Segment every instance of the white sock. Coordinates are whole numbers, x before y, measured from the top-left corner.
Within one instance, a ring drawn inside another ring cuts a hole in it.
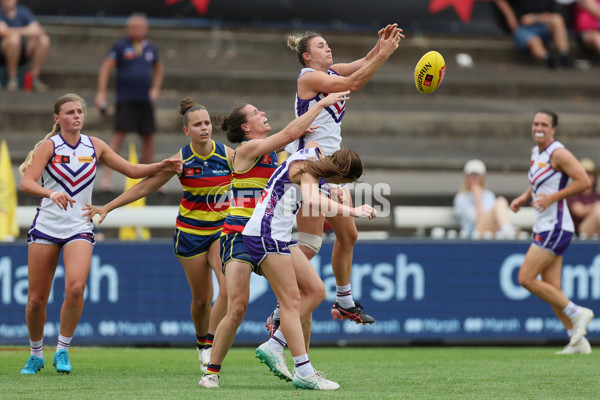
[[[286,342],[283,333],[279,330],[277,330],[274,334],[272,338],[269,339],[268,343],[271,350],[275,352],[282,353],[286,344]]]
[[[72,338],[73,337],[65,337],[59,334],[58,338],[58,342],[56,351],[64,350],[68,351]]]
[[[43,338],[39,341],[31,341],[30,339],[30,354],[39,358],[43,358]]]
[[[336,302],[343,308],[349,308],[355,306],[352,296],[351,287],[351,283],[343,286],[336,285]]]
[[[580,307],[575,304],[571,301],[569,301],[568,305],[564,308],[563,312],[571,319],[572,319],[579,315],[580,311]]]
[[[273,313],[273,318],[276,319],[280,319],[280,306],[278,302],[276,308]]]
[[[307,353],[293,358],[296,373],[301,377],[305,378],[310,376],[314,374],[314,369],[311,364]]]

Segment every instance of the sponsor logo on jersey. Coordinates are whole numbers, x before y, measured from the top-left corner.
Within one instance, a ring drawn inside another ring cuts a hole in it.
[[[81,163],[93,163],[94,160],[93,157],[89,156],[86,156],[82,157],[78,157],[78,161]]]
[[[547,163],[545,162],[538,162],[538,167],[541,167],[542,168],[547,166]]]

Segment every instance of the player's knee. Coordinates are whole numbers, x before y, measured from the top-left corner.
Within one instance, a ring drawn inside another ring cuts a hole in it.
[[[356,228],[352,229],[345,230],[340,234],[336,233],[336,242],[340,245],[345,248],[352,248],[355,244],[358,238],[358,232]]]
[[[34,313],[39,311],[44,310],[47,304],[47,298],[34,292],[30,292],[28,298],[28,302],[27,307],[29,311],[34,312]]]
[[[306,249],[311,253],[315,253],[311,256],[317,255],[322,245],[322,238],[318,235],[301,232],[299,232],[298,241],[299,246],[303,246]],[[308,259],[312,258],[307,255]]]
[[[84,296],[85,286],[85,282],[73,282],[65,286],[65,298],[71,301],[82,301]]]
[[[229,307],[228,311],[228,315],[235,324],[239,326],[243,320],[245,316],[248,304],[244,302],[237,301],[232,303]]]

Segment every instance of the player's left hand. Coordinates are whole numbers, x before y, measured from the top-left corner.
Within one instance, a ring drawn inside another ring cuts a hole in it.
[[[178,173],[178,174],[182,172],[183,161],[179,158],[175,157],[173,157],[166,159],[162,160],[159,164],[159,170],[162,171],[172,171]]]

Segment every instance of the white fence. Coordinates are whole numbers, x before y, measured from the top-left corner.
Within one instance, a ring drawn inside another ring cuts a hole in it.
[[[428,229],[436,230],[439,234],[440,229],[451,232],[459,229],[458,221],[454,215],[451,207],[433,206],[395,206],[393,210],[392,221],[393,227],[404,229],[414,229],[417,236],[423,236]],[[113,210],[102,223],[103,228],[117,228],[123,226],[142,226],[152,228],[168,228],[174,226],[174,221],[178,213],[178,206],[147,206],[143,207],[124,207]],[[522,229],[530,230],[533,224],[533,208],[522,208],[519,213],[509,212],[509,219],[512,224]],[[20,228],[28,228],[31,224],[35,215],[36,207],[26,206],[19,206],[17,210],[18,223]],[[359,232],[360,239],[384,239],[388,237],[386,232]]]

